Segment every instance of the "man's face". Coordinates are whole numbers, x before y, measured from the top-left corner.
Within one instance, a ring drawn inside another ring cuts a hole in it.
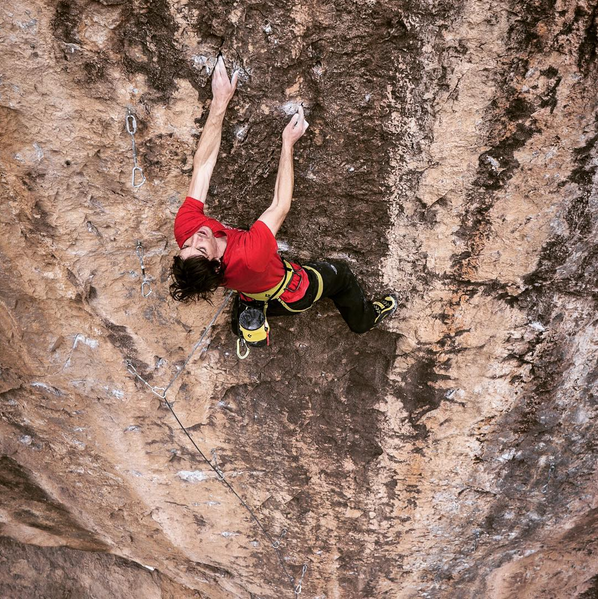
[[[212,231],[209,227],[203,226],[193,235],[184,242],[180,252],[180,256],[183,260],[195,256],[202,256],[212,260],[217,258],[217,243]]]

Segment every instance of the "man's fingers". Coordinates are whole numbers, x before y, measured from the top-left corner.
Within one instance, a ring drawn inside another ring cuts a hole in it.
[[[303,106],[301,105],[298,110],[298,114],[297,112],[298,118],[297,123],[299,127],[304,131],[304,127],[305,119]]]
[[[300,138],[301,138],[309,126],[309,123],[305,120],[303,107],[301,106],[291,118],[287,125],[283,134],[283,140],[286,136],[287,141],[290,141],[292,145]]]
[[[222,75],[222,73],[220,69],[220,60],[219,58],[212,72],[212,76],[213,80],[217,80],[221,79]]]
[[[226,69],[222,55],[219,55],[217,59],[216,68],[215,66],[214,73],[221,77],[228,79],[228,77]]]

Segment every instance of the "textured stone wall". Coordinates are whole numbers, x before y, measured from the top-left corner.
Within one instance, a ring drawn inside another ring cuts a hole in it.
[[[16,595],[58,597],[63,592],[114,597],[290,598],[306,563],[301,595],[321,599],[593,597],[598,589],[596,448],[597,150],[596,58],[597,4],[588,0],[458,0],[335,0],[327,2],[160,0],[5,0],[0,7],[0,344],[0,536],[0,588]],[[394,288],[402,299],[397,318],[363,336],[351,334],[328,301],[306,314],[273,322],[273,345],[239,362],[228,325],[228,306],[184,365],[226,296],[218,292],[213,305],[179,306],[167,294],[169,265],[175,253],[172,222],[190,181],[191,161],[210,100],[209,75],[220,50],[230,68],[241,69],[239,88],[227,114],[220,158],[210,187],[209,213],[231,225],[248,226],[271,202],[283,125],[302,101],[311,127],[297,147],[295,201],[279,238],[286,255],[299,259],[331,257],[348,260],[371,294]],[[127,363],[155,387],[168,387],[167,398],[197,444],[253,511],[269,538],[186,438],[165,404],[128,370]],[[128,109],[136,115],[138,162],[148,180],[138,190],[131,186],[132,145],[124,123]],[[139,240],[151,295],[142,295]],[[130,561],[157,569],[151,574]]]

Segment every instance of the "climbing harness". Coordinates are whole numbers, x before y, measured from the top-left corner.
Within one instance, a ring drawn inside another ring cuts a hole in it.
[[[152,293],[151,284],[146,274],[144,263],[144,250],[142,242],[138,239],[136,246],[136,251],[140,264],[141,271],[142,277],[141,289],[141,293],[144,298],[149,296]]]
[[[294,291],[301,287],[303,276],[300,272],[294,270],[293,265],[283,258],[283,263],[285,270],[285,274],[280,283],[271,289],[260,293],[247,293],[243,292],[243,295],[257,301],[266,302],[274,300],[278,300],[286,309],[292,312],[302,312],[308,310],[316,302],[320,299],[323,291],[323,280],[321,275],[317,270],[312,267],[305,265],[301,268],[309,270],[315,273],[318,283],[318,290],[315,299],[309,307],[299,310],[291,309],[285,302],[280,299],[283,294],[288,290]],[[294,289],[289,288],[295,274],[299,275],[299,280]]]
[[[142,168],[138,166],[137,159],[137,152],[135,138],[135,134],[137,130],[137,122],[135,116],[129,107],[127,110],[126,121],[126,126],[127,132],[131,135],[133,158],[134,165],[132,171],[131,183],[133,188],[138,189],[145,183],[146,179],[144,174]],[[138,183],[135,181],[139,179]]]
[[[290,283],[295,272],[292,266],[288,261],[283,259],[283,264],[285,271],[285,273],[281,281],[274,287],[266,291],[258,293],[247,293],[243,292],[243,295],[248,297],[254,300],[266,302],[268,301],[277,299],[287,290]],[[296,288],[298,288],[301,284],[302,279],[301,279]]]
[[[302,309],[298,310],[290,308],[284,301],[279,298],[278,297],[278,301],[285,307],[285,309],[291,312],[298,313],[303,312],[309,309],[321,298],[323,291],[323,280],[322,276],[319,271],[309,266],[305,265],[302,267],[315,273],[318,284],[318,290],[314,299],[312,303],[309,307]]]
[[[310,306],[299,310],[291,308],[280,298],[286,290],[295,290],[301,287],[303,276],[300,272],[295,271],[291,263],[283,259],[285,274],[279,284],[269,290],[258,293],[242,293],[242,296],[250,298],[251,302],[244,301],[243,297],[239,297],[237,356],[241,359],[247,358],[251,347],[261,347],[269,345],[269,339],[270,327],[266,317],[268,301],[277,300],[288,311],[294,313],[304,312],[321,298],[323,290],[323,280],[321,274],[315,269],[309,266],[302,267],[315,273],[318,284],[318,289],[314,300]],[[295,273],[299,275],[299,280],[294,289],[289,289]]]
[[[276,554],[282,570],[292,586],[296,598],[301,594],[303,580],[308,566],[304,563],[299,580],[290,573],[280,548],[280,542],[286,534],[286,528],[282,532],[277,541],[270,535],[249,505],[238,493],[235,489],[225,478],[223,473],[218,464],[215,450],[212,451],[212,461],[207,457],[197,444],[188,430],[182,423],[175,411],[172,404],[166,397],[167,392],[182,373],[225,307],[234,292],[230,291],[225,297],[216,313],[192,349],[184,363],[166,387],[153,386],[139,374],[130,359],[126,361],[127,370],[139,380],[164,402],[173,416],[180,428],[187,437],[202,459],[216,474],[219,480],[238,500],[270,544]]]

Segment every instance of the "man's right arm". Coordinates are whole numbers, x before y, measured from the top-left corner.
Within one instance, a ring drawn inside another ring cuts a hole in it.
[[[275,237],[290,209],[292,200],[294,183],[293,146],[306,131],[308,124],[304,117],[303,107],[300,107],[298,113],[294,115],[283,132],[283,141],[273,201],[269,208],[257,219],[264,222]]]
[[[220,56],[214,69],[212,80],[212,87],[213,97],[208,117],[204,126],[193,162],[193,172],[188,194],[186,195],[205,203],[213,170],[216,164],[221,141],[222,126],[227,106],[235,91],[238,73],[234,73],[230,82],[227,74],[222,57]]]

